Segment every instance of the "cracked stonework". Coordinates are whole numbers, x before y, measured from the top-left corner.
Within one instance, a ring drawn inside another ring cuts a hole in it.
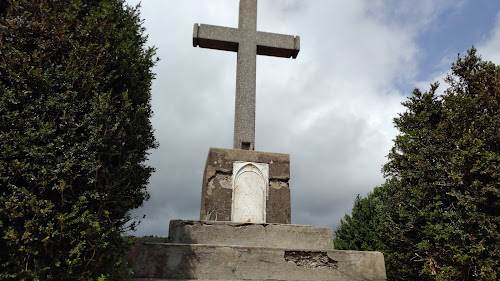
[[[298,267],[311,268],[329,268],[338,269],[338,262],[332,259],[328,256],[326,252],[321,252],[299,251],[285,251],[284,257],[287,262],[291,262],[295,263]]]
[[[217,221],[218,216],[218,212],[215,210],[210,211],[212,212],[205,213],[204,218],[202,219],[209,221],[207,220],[213,220]],[[212,214],[215,214],[215,217],[212,219]]]
[[[213,189],[218,188],[232,189],[232,176],[228,174],[222,173],[217,172],[214,177],[211,178],[208,183],[207,190],[207,195],[211,195],[213,190]]]
[[[288,187],[288,183],[287,181],[283,181],[277,180],[279,181],[272,180],[270,183],[270,187],[273,189],[279,189],[277,190],[284,188],[288,188],[289,186]]]

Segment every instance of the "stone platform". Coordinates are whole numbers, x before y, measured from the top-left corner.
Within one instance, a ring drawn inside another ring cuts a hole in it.
[[[323,228],[305,225],[290,225],[261,223],[263,224],[208,221],[171,220],[169,230],[169,238],[171,243],[190,244],[202,244],[232,246],[244,246],[274,248],[286,248],[316,250],[334,249],[333,240],[333,232],[331,228]]]
[[[147,280],[282,280],[367,280],[379,281],[386,280],[383,254],[376,252],[340,251],[333,248],[331,229],[308,226],[197,221],[179,221],[171,221],[171,226],[169,240],[173,243],[139,243],[124,257],[132,266],[134,273],[132,281]]]

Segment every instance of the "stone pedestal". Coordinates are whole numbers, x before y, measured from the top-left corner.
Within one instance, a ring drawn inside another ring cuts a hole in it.
[[[268,173],[265,184],[264,196],[265,201],[264,220],[258,222],[287,224],[291,223],[291,213],[289,179],[290,179],[290,156],[286,154],[273,153],[244,150],[214,148],[210,148],[205,167],[202,185],[202,190],[200,214],[200,220],[221,221],[233,221],[233,202],[239,202],[232,200],[237,190],[233,189],[234,180],[239,178],[237,176],[241,168],[245,168],[244,165],[235,171],[234,167],[235,163],[255,163],[254,167],[248,169],[254,169],[260,173],[260,169],[258,165],[266,165],[268,168]],[[256,222],[252,220],[244,220],[244,222]],[[254,194],[253,198],[258,196]]]
[[[126,256],[126,260],[131,263],[134,273],[133,280],[250,280],[348,280],[381,281],[386,280],[383,254],[376,252],[340,251],[333,249],[332,230],[327,228],[318,228],[311,226],[196,221],[171,221],[169,238],[172,243],[140,243]]]
[[[384,257],[378,252],[339,251],[334,249],[332,229],[303,225],[292,225],[290,211],[290,191],[288,183],[290,176],[289,154],[282,154],[240,150],[211,148],[208,155],[203,179],[200,221],[174,220],[170,222],[168,243],[138,243],[124,258],[132,265],[134,281],[171,280],[293,280],[380,281],[386,280]],[[251,221],[262,221],[257,223]]]
[[[313,250],[334,250],[332,228],[323,228],[306,225],[294,225],[241,223],[206,221],[173,220],[170,222],[169,235],[170,242],[182,244],[198,244],[225,245],[229,246],[233,245],[257,247],[302,249]]]

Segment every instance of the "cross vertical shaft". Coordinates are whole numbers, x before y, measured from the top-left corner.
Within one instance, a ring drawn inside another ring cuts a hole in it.
[[[246,29],[256,31],[257,25],[257,0],[242,0],[240,1],[239,12],[239,17],[238,28],[244,30]]]
[[[257,0],[240,0],[238,28],[244,33],[242,40],[239,44],[237,59],[237,72],[235,106],[234,136],[233,143],[233,149],[247,149],[254,150],[255,140],[256,83],[256,64],[257,46],[251,38],[255,36],[257,25]]]

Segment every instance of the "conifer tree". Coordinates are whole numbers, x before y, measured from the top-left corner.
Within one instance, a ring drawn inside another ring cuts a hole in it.
[[[437,94],[438,83],[431,85],[430,91],[422,93],[416,88],[412,96],[403,104],[407,110],[394,120],[396,128],[400,131],[389,154],[389,162],[382,168],[387,179],[376,195],[378,206],[374,217],[359,216],[363,211],[361,202],[366,199],[359,199],[351,218],[345,220],[337,231],[340,238],[352,236],[353,226],[345,226],[353,221],[367,227],[361,228],[364,233],[357,233],[356,241],[367,239],[369,244],[362,247],[383,251],[385,255],[389,280],[498,280],[500,270],[500,91],[500,67],[482,60],[473,47],[463,59],[459,56],[446,80],[449,87],[442,96]],[[374,201],[370,195],[366,200]]]
[[[500,219],[500,67],[482,60],[476,53],[473,47],[464,58],[459,57],[452,67],[452,73],[445,78],[449,86],[443,96],[437,96],[435,84],[429,93],[421,94],[417,91],[404,105],[409,110],[394,121],[401,134],[396,138],[394,146],[389,155],[389,162],[383,167],[390,186],[383,199],[386,209],[386,229],[396,238],[389,246],[390,252],[412,252],[412,262],[419,264],[419,278],[432,277],[438,280],[497,280],[500,269],[500,232],[499,227]]]

